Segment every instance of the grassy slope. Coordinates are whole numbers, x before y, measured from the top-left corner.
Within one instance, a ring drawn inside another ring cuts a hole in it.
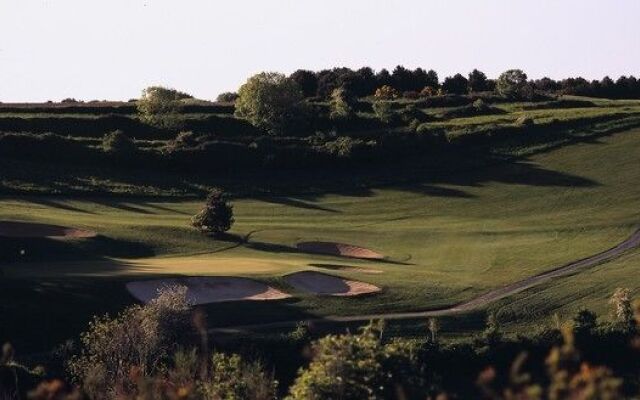
[[[249,237],[249,243],[236,247],[233,242],[214,242],[191,231],[187,220],[200,204],[192,201],[81,200],[35,197],[7,198],[0,201],[0,219],[27,219],[96,229],[109,239],[80,243],[55,244],[57,257],[82,257],[76,253],[103,254],[106,260],[4,265],[2,289],[12,297],[12,302],[1,307],[0,321],[21,321],[0,334],[25,339],[34,328],[34,316],[40,317],[52,336],[29,339],[43,348],[80,330],[91,314],[119,309],[132,301],[122,286],[130,278],[118,275],[146,276],[150,274],[227,274],[256,275],[290,291],[278,277],[287,272],[309,268],[311,264],[359,265],[384,271],[380,274],[348,272],[334,266],[330,271],[377,284],[386,289],[382,295],[348,300],[309,297],[296,292],[300,298],[277,304],[245,304],[209,306],[212,325],[308,315],[422,309],[452,304],[496,286],[522,278],[605,249],[624,239],[640,223],[638,168],[640,164],[640,131],[633,130],[591,143],[570,146],[515,163],[496,166],[490,169],[423,183],[356,191],[345,189],[344,194],[237,200],[235,234]],[[601,283],[592,290],[583,287],[590,282],[585,274],[573,285],[570,277],[516,297],[529,311],[543,303],[543,310],[561,308],[569,300],[591,295],[594,303],[608,293],[618,283],[608,282],[607,266],[602,266]],[[338,240],[374,248],[400,263],[371,263],[295,253],[293,247],[298,240]],[[50,248],[47,243],[29,249],[28,257]],[[632,286],[633,275],[617,274],[617,280]],[[526,320],[536,320],[534,311],[519,312]]]

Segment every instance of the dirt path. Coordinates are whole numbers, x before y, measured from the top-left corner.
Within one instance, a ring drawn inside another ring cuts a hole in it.
[[[212,329],[212,332],[233,332],[260,329],[293,327],[300,322],[315,323],[365,322],[376,319],[395,320],[421,318],[456,314],[474,310],[501,299],[546,282],[554,278],[572,274],[578,271],[613,260],[628,251],[640,246],[640,229],[627,239],[611,249],[551,270],[547,272],[495,289],[470,300],[451,307],[424,311],[344,316],[329,316],[322,318],[303,320],[295,320]]]

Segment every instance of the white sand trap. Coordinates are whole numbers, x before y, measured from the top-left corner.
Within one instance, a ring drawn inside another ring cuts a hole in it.
[[[126,286],[129,292],[137,299],[146,303],[157,297],[159,289],[178,285],[187,287],[187,299],[192,305],[245,300],[260,301],[286,299],[292,296],[265,284],[248,278],[228,277],[185,277],[183,278],[160,279],[154,280],[129,282]]]
[[[74,228],[53,225],[33,223],[13,221],[0,221],[0,237],[23,238],[51,238],[62,239],[69,238],[73,239],[80,238],[91,238],[97,236],[97,233],[92,231]]]
[[[292,286],[299,290],[315,294],[337,296],[354,296],[378,292],[382,289],[374,285],[364,282],[349,280],[335,276],[312,271],[303,271],[285,276],[285,281]]]
[[[372,250],[357,246],[347,244],[331,242],[313,241],[311,242],[301,242],[297,244],[298,250],[309,253],[333,255],[337,256],[366,259],[384,259],[384,255],[381,254]]]

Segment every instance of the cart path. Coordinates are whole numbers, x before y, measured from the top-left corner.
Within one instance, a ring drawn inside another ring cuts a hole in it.
[[[570,263],[540,274],[500,287],[467,301],[451,307],[423,311],[373,314],[346,316],[328,316],[320,318],[284,321],[211,329],[211,332],[227,333],[260,329],[295,327],[299,323],[319,324],[324,323],[366,322],[371,320],[380,319],[390,320],[411,319],[458,314],[478,309],[488,304],[562,276],[570,275],[578,271],[611,261],[627,252],[640,246],[640,228],[624,241],[606,251]]]

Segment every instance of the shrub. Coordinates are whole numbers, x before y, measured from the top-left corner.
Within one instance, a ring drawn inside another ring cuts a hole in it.
[[[107,316],[97,317],[91,322],[87,331],[82,334],[80,340],[82,347],[80,354],[72,358],[68,365],[70,374],[84,389],[91,398],[99,399],[112,397],[117,388],[128,388],[135,384],[132,380],[131,372],[135,370],[142,376],[150,376],[157,372],[172,351],[178,344],[178,340],[188,325],[188,314],[189,306],[186,300],[186,287],[177,286],[164,288],[158,293],[158,297],[146,305],[129,307],[114,318]]]
[[[193,98],[190,95],[176,90],[159,86],[152,86],[143,90],[142,95],[137,104],[137,109],[141,120],[150,125],[161,128],[176,128],[181,122],[179,116],[182,106],[181,100]]]
[[[173,152],[178,150],[185,149],[196,146],[198,142],[197,137],[192,131],[185,131],[179,132],[176,137],[168,143],[164,150],[169,153]]]
[[[289,400],[306,400],[341,399],[345,400],[401,398],[396,390],[403,387],[411,387],[419,391],[422,386],[422,371],[416,371],[415,354],[407,342],[394,342],[384,345],[380,339],[382,326],[370,325],[359,334],[329,335],[315,342],[312,347],[314,356],[308,367],[301,370],[290,390]],[[405,385],[406,381],[411,381],[411,385]]]
[[[430,86],[426,86],[419,92],[420,97],[431,97],[437,95],[438,91],[436,88]]]
[[[374,96],[376,99],[383,100],[391,100],[395,99],[399,97],[399,94],[397,90],[392,87],[388,85],[384,85],[376,89]]]
[[[200,230],[204,234],[216,236],[229,230],[234,222],[233,213],[233,206],[227,201],[225,193],[220,189],[212,189],[207,198],[205,207],[197,214],[193,217],[191,222],[193,226]]]
[[[532,118],[525,115],[521,115],[523,116],[518,117],[515,122],[515,125],[522,127],[529,127],[534,125],[534,121]]]
[[[391,123],[394,117],[392,103],[388,101],[382,100],[378,100],[373,102],[372,107],[375,114],[378,119],[383,122],[387,124]]]
[[[120,130],[116,130],[104,136],[102,143],[103,150],[106,152],[111,153],[122,155],[130,155],[136,152],[137,148],[135,144],[132,139],[131,139]]]
[[[304,107],[302,93],[296,82],[279,73],[263,72],[248,79],[246,83],[241,86],[238,92],[239,97],[236,101],[236,116],[245,119],[255,126],[274,134],[284,133],[294,126]]]
[[[239,355],[228,355],[221,353],[214,353],[211,359],[211,366],[210,373],[207,379],[200,384],[204,399],[217,399],[240,400],[248,399],[257,400],[270,400],[276,398],[276,394],[277,382],[274,381],[272,376],[266,374],[262,365],[256,362],[250,363],[243,361]]]

